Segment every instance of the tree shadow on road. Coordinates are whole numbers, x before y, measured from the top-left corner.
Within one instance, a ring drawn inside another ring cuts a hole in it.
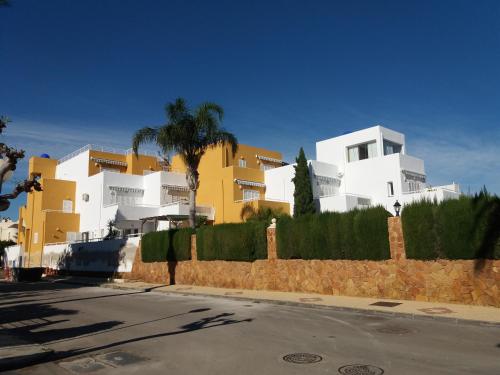
[[[65,359],[76,356],[80,356],[91,353],[109,349],[118,346],[149,340],[188,333],[206,329],[225,326],[247,322],[251,322],[255,319],[250,318],[240,320],[229,318],[235,315],[232,313],[223,313],[211,317],[203,318],[181,326],[177,330],[173,331],[144,336],[118,341],[100,346],[74,350],[56,352],[48,358],[42,360],[36,364],[51,362]],[[189,312],[198,312],[196,309]]]

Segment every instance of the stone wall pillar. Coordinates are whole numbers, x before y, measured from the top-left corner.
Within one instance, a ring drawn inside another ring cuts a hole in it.
[[[268,260],[273,260],[277,259],[277,255],[276,236],[276,219],[273,218],[272,221],[271,225],[267,228],[267,244]]]
[[[388,231],[390,247],[390,251],[391,259],[396,260],[401,260],[406,259],[406,254],[404,240],[401,217],[397,216],[398,217],[388,217]]]
[[[196,234],[192,234],[191,237],[191,260],[193,261],[197,261],[197,256],[196,239]]]

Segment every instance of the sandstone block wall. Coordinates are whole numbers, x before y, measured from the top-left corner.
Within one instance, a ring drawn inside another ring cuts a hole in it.
[[[252,262],[206,261],[191,261],[160,263],[141,263],[140,251],[136,251],[136,257],[130,277],[154,283],[172,284],[171,283],[230,288],[318,293],[332,295],[415,300],[481,305],[500,307],[500,260],[485,261],[479,269],[475,260],[444,260],[430,261],[406,260],[403,247],[397,233],[391,243],[391,252],[395,259],[384,261],[314,260],[284,260],[276,259],[276,246],[274,229],[269,229],[268,234],[269,259]],[[192,241],[192,251],[196,253],[196,241]],[[398,231],[397,224],[388,231]]]

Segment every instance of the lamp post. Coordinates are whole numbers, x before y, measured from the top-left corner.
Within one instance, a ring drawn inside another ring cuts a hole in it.
[[[394,210],[397,218],[398,216],[399,218],[400,214],[401,204],[400,204],[397,199],[393,206],[394,208]]]

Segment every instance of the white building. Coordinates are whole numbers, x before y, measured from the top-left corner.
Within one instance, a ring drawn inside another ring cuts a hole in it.
[[[12,241],[16,242],[17,241],[18,233],[18,221],[13,222],[12,220],[6,218],[2,218],[1,220],[0,218],[0,241]]]
[[[431,186],[427,180],[423,160],[410,156],[406,154],[405,136],[401,133],[379,126],[369,128],[321,141],[316,143],[316,160],[309,161],[313,195],[320,211],[336,211],[343,212],[358,207],[381,205],[391,212],[396,199],[403,205],[416,200],[428,199],[440,201],[459,197],[459,185],[454,183],[446,186]],[[277,199],[289,201],[293,214],[293,201],[294,185],[291,180],[294,175],[293,164],[265,172],[266,199]]]

